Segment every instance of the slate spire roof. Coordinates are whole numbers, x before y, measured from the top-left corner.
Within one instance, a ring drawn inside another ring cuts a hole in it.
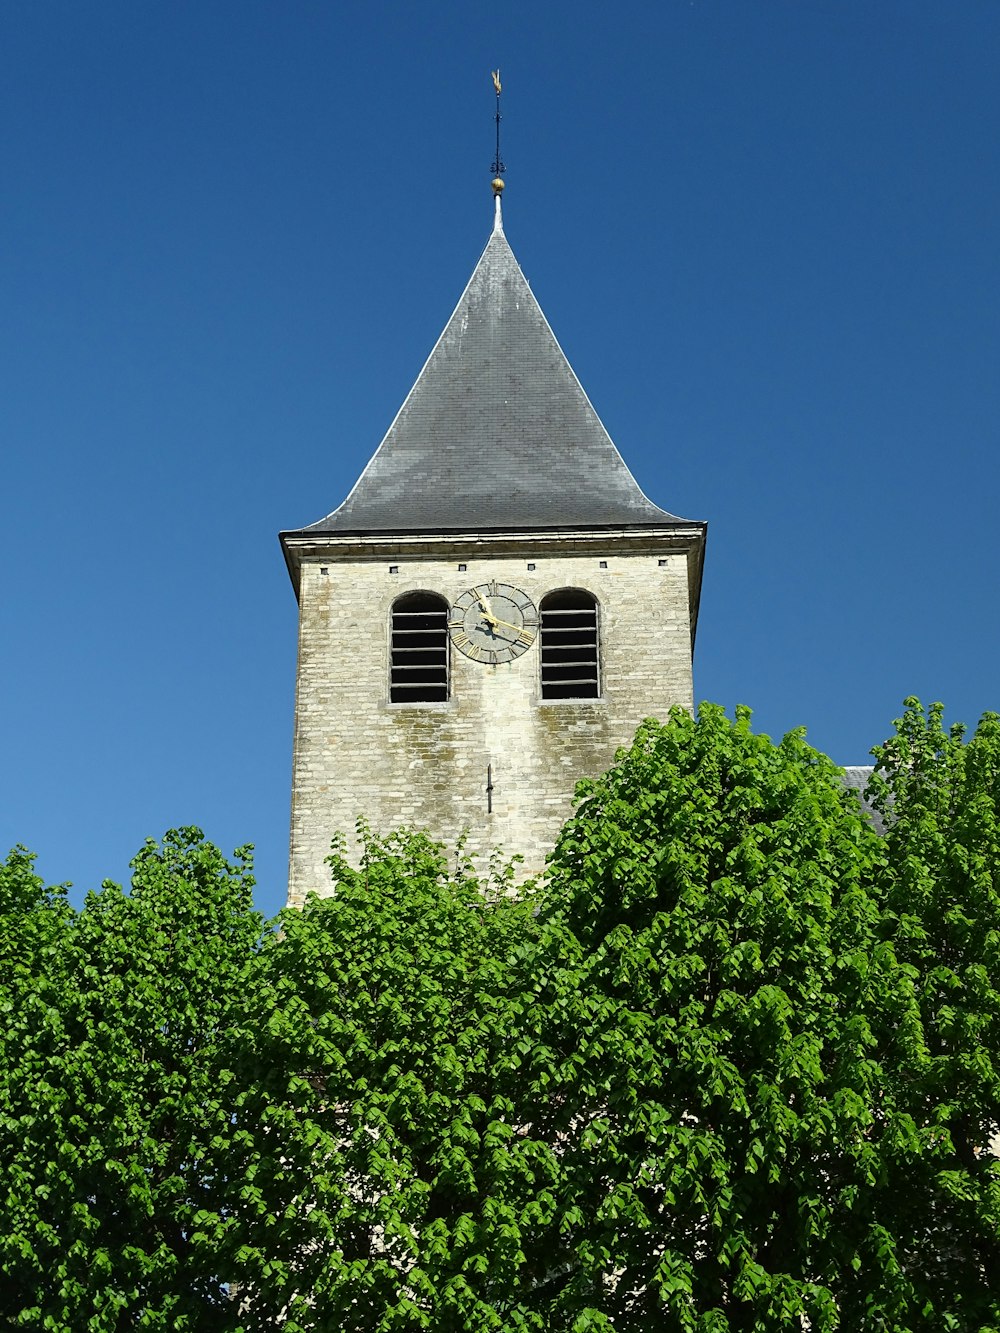
[[[497,196],[495,228],[457,306],[392,424],[349,496],[333,513],[299,531],[303,535],[580,528],[688,526],[688,522],[660,509],[643,495],[585,394],[534,297],[506,239]]]

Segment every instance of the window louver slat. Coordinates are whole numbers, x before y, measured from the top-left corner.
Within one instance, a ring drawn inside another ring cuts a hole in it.
[[[390,702],[408,704],[447,701],[449,689],[448,673],[447,606],[442,598],[430,593],[411,593],[397,599],[392,608],[391,641]]]
[[[549,595],[541,602],[541,682],[543,699],[582,699],[599,697],[599,643],[596,599],[583,590],[567,589]]]

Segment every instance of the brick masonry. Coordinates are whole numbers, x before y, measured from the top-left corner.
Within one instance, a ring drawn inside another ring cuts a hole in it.
[[[672,538],[609,539],[605,546],[553,541],[551,534],[539,550],[483,549],[481,540],[448,550],[393,554],[391,547],[352,550],[350,545],[298,553],[300,623],[293,770],[289,903],[300,905],[309,891],[330,892],[330,870],[324,863],[335,832],[351,837],[359,814],[383,834],[403,824],[423,828],[450,847],[467,831],[467,848],[482,869],[493,847],[524,856],[523,874],[539,873],[571,806],[576,782],[607,767],[644,717],[664,717],[672,705],[692,706],[692,616],[689,569],[692,548]],[[599,601],[601,698],[587,701],[541,701],[538,641],[513,663],[487,667],[450,648],[451,697],[447,703],[407,705],[389,703],[390,616],[393,600],[411,590],[433,591],[452,601],[467,588],[494,579],[521,587],[537,605],[546,593],[564,587],[585,588]],[[487,765],[492,765],[493,811],[487,814]]]

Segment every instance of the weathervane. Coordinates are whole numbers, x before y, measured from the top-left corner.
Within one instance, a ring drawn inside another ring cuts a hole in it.
[[[492,167],[493,176],[492,187],[495,196],[499,197],[504,188],[502,176],[506,169],[500,154],[500,123],[501,119],[500,102],[502,87],[500,79],[500,71],[498,67],[491,75],[496,95],[496,112],[495,116],[496,130],[496,155]]]

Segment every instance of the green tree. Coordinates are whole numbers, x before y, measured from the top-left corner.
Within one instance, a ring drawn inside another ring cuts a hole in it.
[[[884,1186],[870,1204],[896,1252],[900,1283],[908,1289],[909,1328],[978,1329],[1000,1325],[1000,1172],[996,1156],[1000,1126],[1000,717],[987,713],[967,744],[961,725],[945,730],[941,704],[925,710],[910,698],[891,738],[873,750],[879,767],[871,790],[886,824],[880,888],[886,912],[882,931],[912,975],[920,1023],[902,1033],[886,1032],[886,1060],[894,1075],[894,1096],[907,1115],[884,1157]]]
[[[134,862],[130,893],[108,884],[75,912],[62,889],[47,889],[20,848],[0,867],[0,1320],[6,1327],[114,1333],[132,1328],[304,1333],[411,1330],[797,1330],[998,1330],[1000,1183],[989,1145],[1000,1129],[1000,720],[988,715],[969,742],[911,700],[891,739],[879,748],[875,796],[887,826],[878,837],[832,764],[793,733],[777,745],[714,706],[645,725],[608,774],[586,785],[553,854],[546,886],[514,896],[501,867],[486,886],[419,832],[376,837],[363,827],[360,867],[332,856],[333,893],[267,929],[252,909],[249,856],[229,861],[191,829],[146,844]]]
[[[703,705],[696,719],[678,709],[666,726],[644,723],[632,747],[605,776],[583,787],[583,801],[558,840],[532,968],[534,998],[507,1083],[519,1093],[522,1120],[558,1161],[558,1181],[545,1193],[534,1243],[550,1256],[547,1280],[538,1287],[549,1327],[720,1330],[859,1327],[908,1328],[892,1276],[895,1258],[868,1212],[868,1200],[883,1171],[882,1142],[895,1124],[891,1075],[878,1058],[876,1028],[919,1029],[909,978],[879,934],[880,907],[871,887],[884,850],[834,766],[794,732],[777,745],[752,732],[746,709],[731,723],[720,708]],[[841,1320],[846,1293],[861,1291],[862,1323]]]
[[[421,834],[401,832],[380,840],[363,827],[361,868],[353,870],[338,852],[331,860],[336,894],[282,915],[282,933],[266,950],[267,980],[256,1025],[259,1035],[240,1113],[242,1123],[258,1126],[272,1153],[256,1175],[258,1219],[239,1255],[247,1326],[264,1329],[280,1314],[288,1330],[509,1329],[544,1327],[520,1309],[517,1297],[524,1261],[516,1203],[532,1190],[531,1161],[517,1147],[521,1107],[497,1086],[504,1050],[515,1036],[533,924],[529,900],[510,897],[504,875],[490,886],[480,885],[466,865],[450,867],[441,849]]]
[[[67,1031],[71,939],[75,917],[63,887],[48,889],[34,871],[32,856],[22,848],[15,848],[0,868],[0,1216],[0,1320],[7,1326],[43,1327],[41,1308],[45,1291],[51,1288],[60,1247],[60,1220],[71,1215],[79,1197],[65,1163],[66,1151],[60,1125],[73,1046]]]
[[[0,999],[10,1017],[2,1048],[0,1144],[7,1224],[0,1245],[0,1306],[8,1326],[62,1330],[219,1329],[236,1326],[235,1307],[219,1264],[227,1233],[241,1221],[225,1207],[231,1195],[234,1045],[261,935],[261,919],[252,910],[248,853],[231,865],[194,828],[168,833],[161,846],[149,841],[134,861],[131,894],[109,883],[74,914],[61,891],[45,892],[20,852],[9,859],[0,883],[3,950]]]

